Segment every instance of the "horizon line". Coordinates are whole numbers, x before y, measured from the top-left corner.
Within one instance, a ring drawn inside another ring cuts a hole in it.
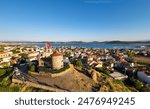
[[[56,41],[58,40],[54,41],[47,40],[39,41],[30,41],[22,40],[16,41],[18,40],[14,41],[8,40],[2,40],[4,41],[0,40],[0,42],[105,42],[118,41],[131,42],[143,41],[147,42],[145,41],[150,41],[150,39],[146,39],[148,40],[112,40],[98,41],[95,40],[91,41],[86,41],[80,40],[76,41],[78,40],[70,41]]]

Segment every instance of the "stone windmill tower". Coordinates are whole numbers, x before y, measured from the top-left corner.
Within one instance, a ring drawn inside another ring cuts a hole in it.
[[[55,69],[60,69],[64,67],[63,58],[63,54],[58,52],[54,52],[51,56],[52,56],[52,68]]]

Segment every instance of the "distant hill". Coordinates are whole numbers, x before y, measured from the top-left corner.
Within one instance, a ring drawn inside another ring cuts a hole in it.
[[[88,43],[104,43],[108,44],[106,43],[111,44],[135,44],[142,43],[146,43],[150,44],[150,40],[146,41],[105,41],[101,42],[97,41],[86,42],[82,41],[0,41],[0,43],[6,43],[7,45],[7,43],[11,44],[26,43],[31,43],[29,44],[33,43],[31,44],[38,43],[44,43],[48,42],[53,43],[58,43],[73,44]]]
[[[132,44],[145,43],[150,43],[150,41],[109,41],[104,43],[115,44]]]

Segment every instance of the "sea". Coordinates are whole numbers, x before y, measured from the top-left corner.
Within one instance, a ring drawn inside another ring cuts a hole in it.
[[[51,46],[54,47],[75,47],[90,48],[95,48],[110,49],[132,49],[146,47],[144,46],[150,45],[150,44],[145,43],[135,44],[117,44],[103,43],[52,43]],[[33,43],[35,44],[22,44],[20,45],[29,46],[35,46],[44,47],[45,45],[45,43],[35,43],[37,44]]]

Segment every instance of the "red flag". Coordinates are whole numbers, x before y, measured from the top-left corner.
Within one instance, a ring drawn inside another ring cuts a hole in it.
[[[51,48],[51,45],[48,41],[46,44],[46,48],[49,49]]]

